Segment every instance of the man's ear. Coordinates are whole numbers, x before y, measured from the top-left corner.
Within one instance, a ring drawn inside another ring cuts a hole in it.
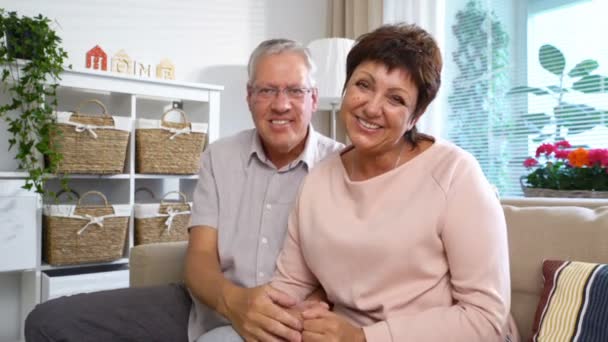
[[[246,101],[249,109],[252,114],[253,112],[253,88],[248,84],[247,83],[246,90]]]
[[[253,89],[251,85],[247,84],[246,87],[246,95],[247,93],[246,98],[247,102],[249,102],[249,101],[252,96]]]
[[[317,111],[318,107],[318,103],[319,99],[318,94],[318,88],[314,87],[312,89],[311,99],[312,101],[312,111],[313,113]]]

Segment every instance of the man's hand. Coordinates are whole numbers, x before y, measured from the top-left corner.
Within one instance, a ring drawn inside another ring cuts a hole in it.
[[[300,342],[302,325],[300,320],[290,314],[287,310],[296,304],[295,300],[282,292],[267,285],[253,288],[246,288],[234,287],[226,292],[223,297],[225,298],[223,305],[225,315],[231,322],[236,331],[247,341],[255,341],[264,342],[279,341]]]
[[[332,312],[325,308],[317,307],[301,312],[304,319],[303,324],[304,331],[302,332],[303,342],[365,342],[365,336],[362,328],[353,325],[344,318],[339,315]]]
[[[302,315],[303,312],[309,310],[316,308],[324,309],[329,311],[330,306],[326,302],[314,299],[306,300],[297,304],[297,305],[291,307],[285,310],[288,312],[294,317],[298,319],[302,324],[304,319]]]

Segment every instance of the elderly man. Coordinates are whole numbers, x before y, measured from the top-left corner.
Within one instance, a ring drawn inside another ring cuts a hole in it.
[[[315,132],[310,124],[312,114],[317,108],[318,97],[313,78],[314,66],[307,49],[293,41],[277,39],[262,42],[252,53],[248,67],[247,101],[256,129],[244,131],[211,144],[202,155],[200,176],[194,194],[194,203],[186,263],[186,287],[180,284],[147,288],[115,290],[60,298],[38,305],[26,319],[25,334],[28,341],[241,341],[241,336],[248,341],[300,341],[301,322],[293,315],[293,299],[265,285],[272,275],[287,227],[287,218],[301,181],[311,168],[324,157],[341,149],[342,145]]]

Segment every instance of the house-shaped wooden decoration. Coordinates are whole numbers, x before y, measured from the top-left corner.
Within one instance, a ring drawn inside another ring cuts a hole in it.
[[[174,64],[168,59],[166,58],[161,60],[159,64],[156,67],[156,77],[162,79],[171,79],[171,80],[175,79],[175,68]]]
[[[95,70],[100,70],[107,71],[107,55],[104,51],[99,45],[95,45],[93,48],[86,53],[86,62],[85,64],[86,68],[91,68]]]
[[[112,71],[117,73],[132,74],[134,69],[133,61],[130,56],[127,55],[125,51],[122,49],[116,53],[112,58],[111,69]]]

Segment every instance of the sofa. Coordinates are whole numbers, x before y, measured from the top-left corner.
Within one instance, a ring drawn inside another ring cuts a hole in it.
[[[543,286],[543,281],[541,271],[542,261],[546,259],[558,259],[608,263],[608,200],[532,198],[509,198],[501,200],[507,223],[509,240],[512,293],[511,311],[524,342],[530,339],[535,312]],[[130,255],[130,285],[134,287],[164,284],[182,280],[183,262],[186,249],[186,242],[169,243],[134,246]]]

